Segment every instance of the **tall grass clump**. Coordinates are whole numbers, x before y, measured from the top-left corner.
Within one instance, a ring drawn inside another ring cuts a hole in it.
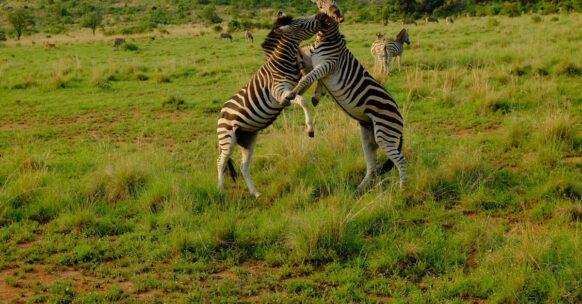
[[[114,203],[130,199],[136,198],[138,193],[142,191],[150,175],[150,168],[146,160],[131,160],[120,160],[100,170],[89,179],[87,183],[87,187],[85,191],[86,198],[90,200],[98,200],[103,199],[108,202]]]
[[[459,200],[462,194],[469,193],[477,189],[480,184],[486,176],[486,165],[483,159],[482,151],[461,147],[457,147],[449,154],[442,157],[437,168],[433,169],[425,168],[419,168],[416,172],[416,182],[413,191],[422,195],[428,195],[437,201],[444,200],[450,200],[455,201]]]
[[[348,219],[348,209],[344,206],[338,206],[330,199],[321,202],[318,206],[299,213],[291,219],[289,230],[289,235],[287,239],[286,244],[293,260],[297,262],[307,261],[316,263],[334,260],[342,260],[348,258],[361,250],[362,244],[361,236],[353,222]]]

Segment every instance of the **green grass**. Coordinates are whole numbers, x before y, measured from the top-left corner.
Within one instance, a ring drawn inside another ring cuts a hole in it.
[[[432,302],[575,303],[581,300],[580,222],[582,218],[581,155],[581,33],[570,30],[582,26],[580,13],[540,18],[460,18],[451,26],[436,24],[409,27],[412,43],[404,52],[403,70],[381,78],[398,102],[406,119],[404,151],[410,161],[410,185],[404,193],[397,190],[395,172],[384,176],[371,191],[359,197],[353,193],[365,170],[357,126],[327,98],[313,111],[317,120],[315,140],[304,134],[302,110],[291,106],[270,128],[262,132],[251,171],[262,198],[251,197],[242,181],[226,183],[226,194],[216,192],[216,119],[222,103],[247,82],[264,60],[258,43],[249,45],[238,32],[233,43],[219,41],[212,35],[134,39],[132,50],[116,50],[107,42],[71,43],[50,50],[37,45],[0,47],[0,291],[9,290],[12,299],[42,302],[314,302]],[[393,37],[401,25],[343,25],[349,47],[368,68],[373,62],[368,48],[378,30]],[[267,32],[256,33],[259,42]]]

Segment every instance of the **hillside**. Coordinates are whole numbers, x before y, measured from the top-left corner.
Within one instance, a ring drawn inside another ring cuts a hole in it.
[[[5,0],[0,2],[0,31],[13,38],[19,38],[14,32],[14,28],[8,21],[9,16],[19,13],[26,19],[23,35],[34,33],[55,34],[62,34],[95,24],[95,29],[107,35],[130,34],[149,32],[169,25],[188,24],[202,24],[216,27],[217,31],[225,30],[232,31],[255,28],[266,28],[271,24],[276,12],[280,10],[290,14],[301,15],[311,14],[316,11],[315,6],[308,0],[279,1],[269,0],[200,0],[196,1],[176,0],[148,0],[144,1],[128,0],[106,0],[102,1],[90,0],[40,0],[18,1]],[[421,18],[427,16],[445,17],[451,15],[455,16],[468,14],[475,16],[497,15],[518,16],[523,13],[530,12],[541,14],[549,14],[561,11],[581,11],[582,1],[578,0],[557,1],[547,0],[519,1],[483,1],[479,0],[465,1],[439,1],[435,0],[413,1],[390,0],[386,1],[347,0],[338,2],[347,17],[348,22],[362,23],[399,20],[404,17],[411,18]]]

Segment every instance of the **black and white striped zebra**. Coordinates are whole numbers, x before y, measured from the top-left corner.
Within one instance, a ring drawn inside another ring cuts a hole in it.
[[[360,190],[368,186],[371,179],[377,170],[377,160],[376,151],[378,147],[386,153],[389,159],[399,170],[401,188],[405,185],[407,178],[407,162],[402,152],[404,122],[396,103],[388,91],[377,81],[372,77],[349,50],[336,22],[328,18],[332,23],[319,33],[316,42],[309,46],[301,48],[302,65],[304,66],[304,71],[308,71],[292,92],[299,95],[310,86],[313,82],[318,81],[318,86],[314,100],[314,106],[322,93],[327,90],[338,105],[350,116],[360,123],[362,145],[367,166],[366,175],[358,187]]]
[[[387,55],[386,59],[387,61],[386,63],[388,72],[390,72],[390,65],[394,58],[397,58],[399,71],[401,71],[402,56],[404,48],[404,43],[409,45],[410,43],[409,33],[408,33],[407,29],[402,29],[397,36],[395,40],[388,40],[386,43],[386,49]]]
[[[292,100],[304,109],[309,135],[313,137],[313,121],[307,109],[305,100],[300,96],[295,96],[292,92],[293,87],[297,84],[301,76],[298,56],[299,42],[310,38],[323,28],[321,20],[327,15],[321,13],[314,16],[293,19],[289,16],[283,16],[277,19],[274,29],[269,33],[268,37],[262,45],[267,58],[265,63],[252,78],[249,83],[234,96],[225,103],[219,115],[217,131],[220,153],[217,163],[218,177],[218,189],[222,190],[225,170],[227,166],[234,180],[236,176],[231,158],[235,144],[242,148],[242,160],[241,169],[243,177],[251,193],[258,197],[260,194],[254,186],[250,176],[249,168],[251,164],[258,132],[272,124],[282,111]]]

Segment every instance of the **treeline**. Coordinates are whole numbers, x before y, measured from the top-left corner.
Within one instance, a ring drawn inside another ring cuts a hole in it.
[[[291,14],[304,15],[316,11],[314,4],[309,0],[127,0],[32,0],[30,1],[0,1],[0,41],[12,37],[18,39],[22,36],[36,32],[51,34],[58,34],[82,27],[89,28],[94,32],[101,31],[107,35],[140,33],[160,29],[167,25],[193,23],[206,24],[218,31],[224,29],[230,31],[269,27],[276,11],[281,10]],[[348,22],[377,22],[407,18],[420,18],[426,16],[442,17],[452,15],[468,14],[474,16],[497,15],[517,16],[529,12],[544,14],[556,13],[560,11],[580,11],[582,7],[582,0],[522,0],[518,1],[452,0],[339,0],[338,3],[346,15]]]

